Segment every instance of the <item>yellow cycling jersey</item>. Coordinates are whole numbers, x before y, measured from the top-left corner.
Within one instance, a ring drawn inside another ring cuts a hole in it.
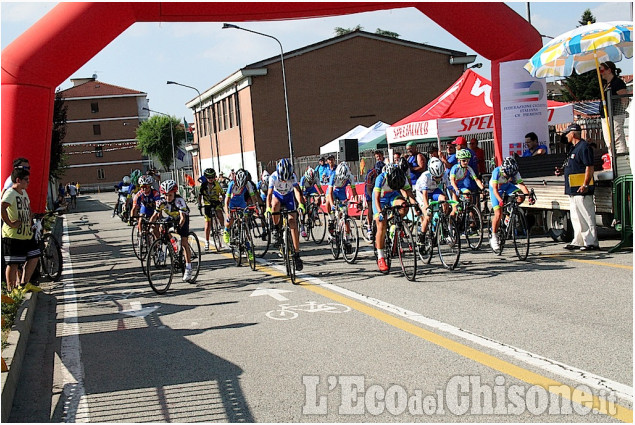
[[[189,215],[189,208],[187,205],[185,200],[180,196],[176,195],[173,201],[169,202],[163,197],[157,201],[155,211],[160,212],[165,212],[169,216],[173,218],[178,218],[181,212],[186,213],[184,214]]]
[[[200,192],[202,196],[203,201],[203,205],[210,205],[214,202],[219,202],[222,195],[223,195],[223,191],[218,181],[214,180],[214,183],[206,182],[201,185]]]

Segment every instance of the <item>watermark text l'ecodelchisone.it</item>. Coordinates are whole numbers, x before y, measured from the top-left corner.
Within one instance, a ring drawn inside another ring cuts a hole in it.
[[[452,377],[443,388],[427,394],[422,390],[418,389],[409,390],[400,385],[366,385],[364,375],[332,375],[322,379],[317,375],[303,375],[302,380],[305,391],[305,403],[301,412],[306,415],[325,415],[329,413],[329,401],[336,397],[335,403],[338,415],[380,415],[386,413],[393,415],[409,414],[414,416],[453,415],[521,415],[527,412],[533,415],[584,415],[600,413],[614,415],[617,411],[617,398],[613,391],[602,390],[594,394],[590,388],[584,385],[573,387],[565,385],[544,387],[537,385],[506,385],[506,378],[501,375],[495,377],[493,384],[481,382],[481,377],[477,375],[464,375]]]

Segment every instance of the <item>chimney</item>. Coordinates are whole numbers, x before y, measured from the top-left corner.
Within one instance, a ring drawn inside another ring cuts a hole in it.
[[[93,75],[93,77],[83,78],[72,78],[71,81],[73,83],[73,87],[77,87],[78,86],[84,84],[88,82],[95,81],[96,79],[96,75]]]

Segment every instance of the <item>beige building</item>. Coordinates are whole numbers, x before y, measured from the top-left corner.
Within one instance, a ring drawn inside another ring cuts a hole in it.
[[[140,121],[148,119],[148,112],[142,109],[148,106],[147,93],[103,83],[91,77],[81,79],[72,79],[74,86],[61,92],[67,111],[67,120],[66,135],[63,142],[65,152],[68,156],[69,167],[64,174],[62,182],[79,182],[82,187],[108,187],[120,181],[124,175],[128,175],[135,169],[144,170],[145,161],[140,151],[136,149],[136,131]]]
[[[317,155],[321,146],[358,125],[370,126],[378,121],[393,123],[416,110],[438,96],[464,72],[466,65],[476,58],[461,52],[360,31],[356,31],[288,52],[284,54],[292,144],[295,157]],[[198,149],[199,135],[202,168],[212,167],[226,172],[244,166],[253,173],[261,170],[264,165],[271,171],[273,162],[282,157],[289,157],[289,149],[281,61],[279,55],[246,66],[202,93],[202,112],[197,97],[185,104],[196,112],[196,132],[194,148]]]

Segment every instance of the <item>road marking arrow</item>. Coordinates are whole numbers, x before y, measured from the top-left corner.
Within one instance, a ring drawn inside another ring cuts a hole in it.
[[[280,294],[284,293],[293,292],[289,290],[277,289],[268,288],[270,289],[258,288],[250,295],[251,297],[256,296],[261,296],[266,295],[271,297],[278,301],[286,301],[289,299],[284,296]]]

